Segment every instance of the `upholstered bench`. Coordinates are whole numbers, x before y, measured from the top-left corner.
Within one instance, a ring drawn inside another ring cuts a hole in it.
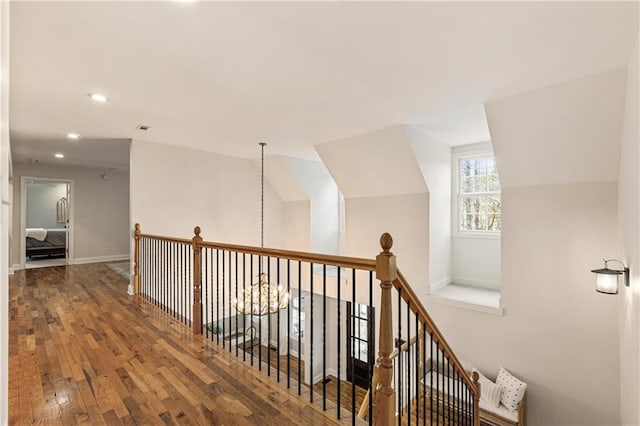
[[[486,398],[479,398],[480,419],[482,425],[503,426],[526,426],[526,390],[517,404],[517,410],[511,410],[500,401],[497,408],[489,402]],[[426,389],[428,399],[433,395],[439,404],[451,404],[456,395],[456,389],[462,389],[460,381],[445,374],[448,369],[443,367],[437,368],[434,363],[434,371],[430,370],[430,365],[427,361],[426,365],[427,369],[423,383]],[[481,375],[482,381],[487,379]],[[482,394],[482,384],[481,386],[481,396]]]

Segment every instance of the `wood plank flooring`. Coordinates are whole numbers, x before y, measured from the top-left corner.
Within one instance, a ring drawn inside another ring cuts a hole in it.
[[[127,280],[104,264],[90,264],[18,271],[10,279],[10,374],[9,385],[10,425],[41,424],[63,425],[86,424],[234,425],[295,424],[306,425],[337,424],[335,410],[324,413],[314,404],[309,403],[262,373],[222,352],[216,345],[192,334],[189,329],[149,304],[126,295]]]

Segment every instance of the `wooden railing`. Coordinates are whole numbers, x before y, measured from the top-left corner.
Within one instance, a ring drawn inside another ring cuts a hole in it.
[[[286,372],[286,385],[296,387],[300,396],[308,388],[310,402],[314,402],[314,394],[322,394],[322,409],[335,409],[337,419],[350,414],[353,424],[364,421],[375,425],[443,423],[478,426],[479,420],[477,377],[470,377],[396,265],[396,259],[391,250],[393,242],[389,233],[381,237],[382,252],[374,260],[204,241],[197,226],[191,239],[142,234],[140,225],[136,224],[134,234],[135,243],[133,284],[136,295],[148,300],[178,320],[190,325],[194,333],[216,342],[225,350],[253,364],[256,355],[258,369],[275,370],[278,382]],[[253,299],[253,277],[257,274],[268,287],[267,294],[287,295],[291,300],[278,300],[275,307]],[[249,312],[239,309],[239,297],[244,294],[252,294]],[[362,333],[362,320],[366,325],[366,338],[357,340],[352,333]],[[380,292],[374,291],[373,273],[380,282]],[[346,318],[347,337],[343,336],[342,322]],[[268,312],[254,312],[256,306]]]

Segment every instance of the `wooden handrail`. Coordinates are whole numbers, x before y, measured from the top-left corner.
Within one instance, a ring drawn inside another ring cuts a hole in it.
[[[412,311],[419,316],[419,319],[426,324],[428,330],[433,336],[435,341],[439,343],[442,350],[460,373],[465,383],[475,396],[479,398],[479,388],[469,376],[444,337],[418,298],[413,290],[408,284],[402,273],[398,269],[397,277],[393,282],[394,287],[399,290],[403,299],[409,304]]]
[[[185,244],[192,245],[192,240],[190,239],[179,238],[162,236],[149,234],[144,234],[140,233],[138,237],[144,237],[163,241],[170,242]]]
[[[287,250],[224,243],[205,241],[198,242],[198,247],[239,252],[242,253],[281,258],[311,263],[325,264],[331,266],[343,267],[371,271],[375,271],[376,264],[374,259],[351,257]],[[139,236],[163,241],[187,244],[192,246],[193,240],[189,239],[176,238],[149,234],[140,234]]]
[[[234,251],[242,253],[282,258],[312,263],[324,264],[331,266],[343,267],[371,271],[375,271],[376,265],[375,260],[371,259],[333,255],[269,248],[264,248],[242,245],[203,241],[201,246],[204,247],[222,250]]]

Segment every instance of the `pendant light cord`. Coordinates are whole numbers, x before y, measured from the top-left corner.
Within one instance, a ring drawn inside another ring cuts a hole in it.
[[[261,149],[261,248],[264,248],[264,148],[267,143],[260,143]]]

